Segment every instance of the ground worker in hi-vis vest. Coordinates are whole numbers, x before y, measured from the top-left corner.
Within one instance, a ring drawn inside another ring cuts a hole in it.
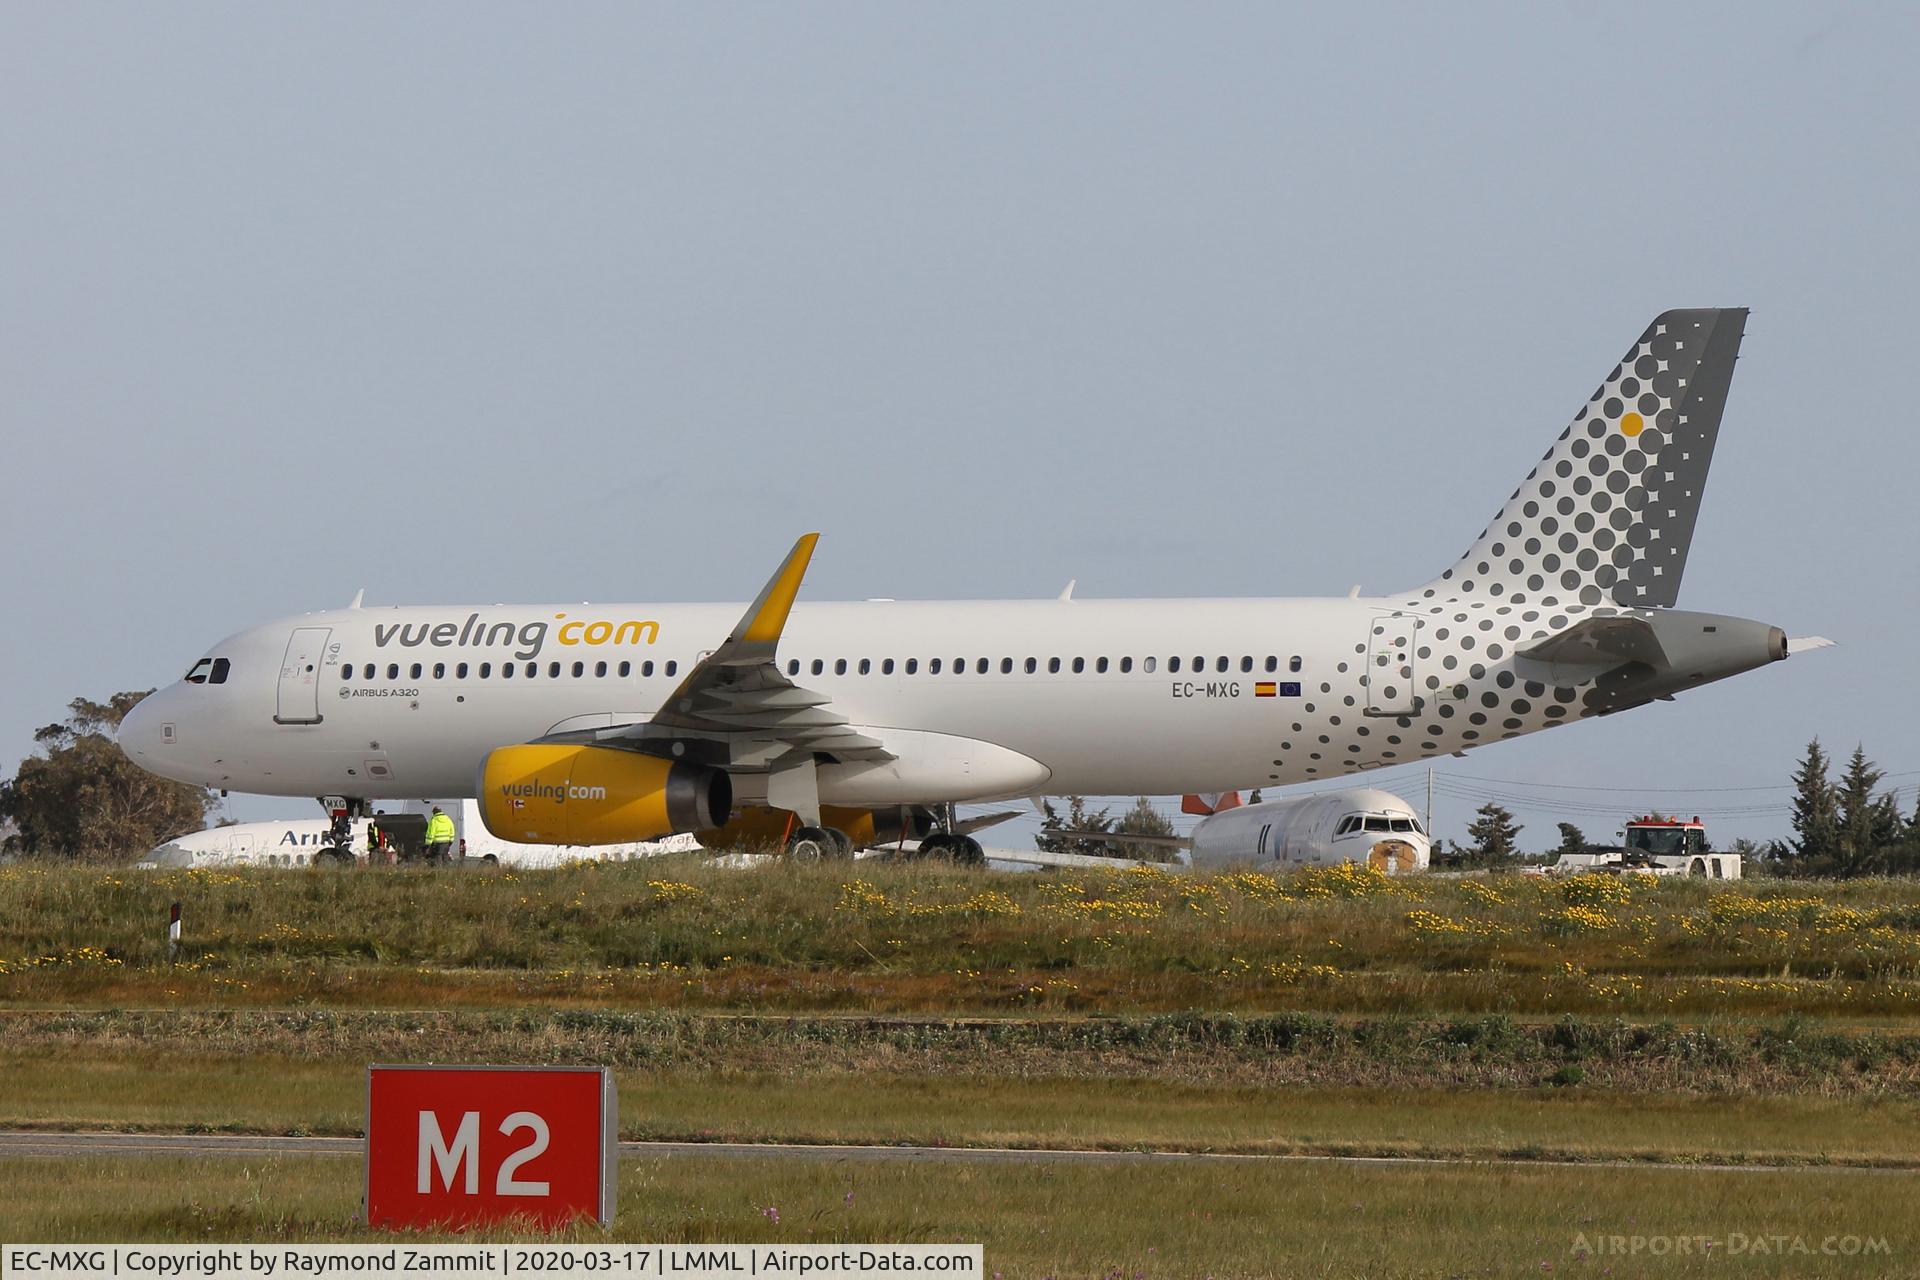
[[[378,864],[386,861],[385,855],[386,837],[375,818],[368,821],[366,831],[366,851],[369,864]]]
[[[447,860],[456,835],[453,819],[435,805],[426,828],[425,839],[429,860],[436,862]]]

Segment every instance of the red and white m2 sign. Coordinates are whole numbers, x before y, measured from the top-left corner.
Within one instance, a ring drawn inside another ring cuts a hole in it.
[[[400,1228],[472,1226],[511,1218],[556,1228],[581,1217],[612,1222],[617,1152],[616,1100],[611,1072],[605,1068],[374,1066],[369,1067],[366,1215],[370,1225]]]

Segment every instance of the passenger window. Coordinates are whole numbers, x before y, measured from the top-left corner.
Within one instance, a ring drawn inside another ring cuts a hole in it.
[[[1097,659],[1096,664],[1096,673],[1106,673],[1108,669],[1108,659],[1103,656]]]
[[[463,662],[456,665],[456,678],[464,680],[468,677],[469,671],[469,665]]]
[[[1011,674],[1013,669],[1013,659],[1004,657],[1001,661],[1000,670],[1002,674]]]
[[[561,673],[561,664],[555,660],[549,664],[548,672],[549,678],[558,678]]]
[[[491,663],[481,663],[478,669],[478,677],[482,679],[488,678],[491,674]]]
[[[535,662],[530,661],[525,664],[525,671],[524,673],[527,678],[536,678],[539,672],[539,665]]]
[[[814,676],[818,676],[824,673],[824,662],[820,659],[813,659],[810,664],[810,673]]]
[[[788,669],[786,673],[790,676],[798,675],[800,664],[798,659],[790,659],[787,665]]]
[[[409,667],[409,679],[414,680],[418,680],[422,677],[423,669],[422,664],[414,663]]]
[[[444,679],[446,675],[446,663],[435,663],[433,670],[433,678],[437,680]]]
[[[976,674],[988,674],[990,669],[990,661],[984,657],[977,660],[976,669]]]
[[[1151,674],[1155,672],[1157,664],[1157,659],[1151,655],[1143,659],[1143,672]]]
[[[1244,656],[1241,660],[1241,672],[1246,673],[1253,671],[1253,660],[1251,656]]]
[[[966,670],[966,659],[954,659],[952,665],[952,670],[953,674],[965,674]]]
[[[351,680],[353,675],[354,668],[352,664],[345,664],[341,670],[341,680]]]
[[[836,659],[833,672],[837,675],[845,675],[847,670],[847,663],[845,659]]]
[[[1119,662],[1119,671],[1124,674],[1131,672],[1133,660],[1130,656],[1123,656]]]
[[[199,684],[204,684],[211,669],[212,659],[203,658],[194,664],[183,678],[187,682]]]
[[[918,667],[917,659],[910,658],[905,661],[904,668],[904,673],[908,675],[916,674]]]
[[[870,674],[871,670],[871,660],[867,658],[861,658],[858,664],[858,674],[864,676]]]
[[[1072,671],[1076,674],[1082,674],[1085,670],[1085,662],[1083,657],[1076,656],[1072,661]]]
[[[1168,669],[1170,673],[1178,673],[1181,669],[1181,660],[1177,655],[1169,658]]]
[[[1206,666],[1206,660],[1201,656],[1194,657],[1192,671],[1197,674],[1204,673]]]
[[[376,674],[376,668],[374,663],[366,663],[363,669],[363,678],[369,680],[374,679]]]
[[[618,676],[622,678],[628,677],[631,673],[632,667],[630,661],[621,661],[618,667]],[[651,663],[647,664],[650,668]]]
[[[641,665],[640,672],[643,678],[651,678],[654,673],[654,664],[652,660],[644,660]],[[625,676],[628,671],[628,663],[622,662],[619,675]]]
[[[1289,661],[1289,671],[1296,674],[1302,670],[1302,658],[1298,655],[1293,655]]]
[[[1059,673],[1061,666],[1061,660],[1057,657],[1051,657],[1048,663],[1048,671],[1051,673]]]
[[[1265,660],[1265,671],[1272,674],[1278,670],[1278,661],[1276,656],[1268,655]]]
[[[1037,658],[1029,657],[1025,659],[1024,668],[1026,673],[1031,674],[1037,672]]]
[[[598,678],[603,678],[607,675],[608,665],[605,661],[600,661],[595,664],[595,676]]]
[[[664,669],[664,674],[668,677],[672,677],[676,675],[677,669],[677,660],[667,660]]]
[[[512,662],[501,663],[499,671],[501,679],[511,679],[515,673],[515,666]]]
[[[572,665],[571,672],[573,677],[578,678],[583,676],[585,671],[585,666],[583,662],[576,661]]]
[[[939,674],[941,670],[941,659],[935,658],[930,660],[928,669],[930,674]]]
[[[895,670],[895,660],[889,657],[882,661],[881,670],[883,675],[892,675]]]
[[[399,668],[398,664],[390,664],[387,669],[387,679],[392,680],[399,678]]]

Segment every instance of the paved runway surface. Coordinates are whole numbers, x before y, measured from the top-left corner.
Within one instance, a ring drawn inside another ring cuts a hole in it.
[[[623,1141],[619,1146],[623,1159],[688,1156],[772,1158],[811,1161],[922,1161],[1004,1163],[1065,1162],[1119,1164],[1195,1162],[1306,1163],[1394,1166],[1433,1165],[1657,1169],[1758,1173],[1778,1173],[1820,1169],[1824,1171],[1920,1175],[1920,1170],[1889,1166],[1839,1166],[1668,1164],[1616,1160],[1564,1161],[1468,1157],[1370,1156],[1295,1154],[1246,1154],[1156,1151],[969,1148],[752,1143]],[[364,1146],[359,1138],[202,1134],[0,1131],[0,1157],[156,1156],[241,1158],[292,1155],[359,1157]]]

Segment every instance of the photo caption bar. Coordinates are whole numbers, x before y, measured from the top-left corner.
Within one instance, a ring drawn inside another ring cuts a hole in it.
[[[405,1274],[477,1277],[481,1280],[532,1280],[536,1277],[673,1277],[677,1280],[720,1280],[764,1276],[835,1280],[904,1275],[982,1276],[984,1250],[980,1244],[713,1244],[691,1245],[629,1244],[589,1245],[497,1244],[445,1245],[410,1244],[310,1245],[241,1243],[216,1245],[0,1245],[0,1280],[290,1280],[294,1278]]]

